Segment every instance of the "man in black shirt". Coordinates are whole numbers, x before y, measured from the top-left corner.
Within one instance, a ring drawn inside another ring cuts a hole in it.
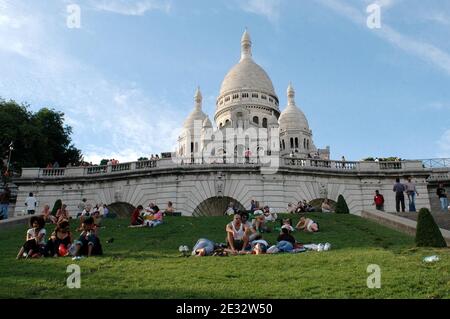
[[[398,179],[397,177],[396,182],[393,187],[393,190],[396,194],[396,211],[399,212],[400,212],[400,205],[401,203],[402,212],[405,212],[405,202],[404,193],[406,189],[405,185],[401,183],[399,177]]]

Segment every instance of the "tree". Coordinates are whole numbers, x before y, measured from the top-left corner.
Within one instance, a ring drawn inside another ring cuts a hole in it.
[[[339,194],[335,210],[336,213],[341,214],[349,214],[349,209],[347,204],[343,196]]]
[[[81,151],[72,144],[70,136],[72,132],[72,128],[64,123],[64,113],[56,111],[52,109],[44,108],[35,113],[29,111],[29,105],[25,104],[20,105],[14,101],[7,101],[0,99],[0,147],[2,159],[6,157],[6,153],[9,152],[9,144],[13,141],[14,148],[11,158],[12,168],[17,170],[23,167],[45,167],[49,162],[54,163],[56,160],[61,166],[65,166],[69,163],[79,165],[82,156]]]
[[[417,224],[415,241],[417,246],[422,247],[447,247],[446,241],[444,239],[439,228],[430,212],[427,208],[421,208],[419,211]]]

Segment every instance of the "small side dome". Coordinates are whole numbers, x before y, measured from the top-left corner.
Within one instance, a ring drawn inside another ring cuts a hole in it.
[[[194,109],[189,115],[186,119],[183,125],[184,129],[189,129],[193,128],[197,121],[203,124],[204,120],[208,117],[207,116],[202,110],[202,95],[200,91],[200,88],[197,88],[194,98],[195,104]]]
[[[205,128],[212,128],[212,123],[209,118],[208,116],[204,119],[202,127]]]
[[[288,100],[288,104],[285,110],[281,114],[279,120],[280,130],[300,130],[304,131],[309,132],[309,125],[305,115],[295,104],[295,90],[290,83],[287,92]]]

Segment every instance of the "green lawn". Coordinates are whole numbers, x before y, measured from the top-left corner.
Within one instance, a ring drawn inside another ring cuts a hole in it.
[[[128,220],[107,220],[100,233],[105,255],[77,261],[81,268],[81,289],[70,289],[66,287],[66,267],[74,262],[69,258],[49,258],[33,260],[15,260],[15,256],[25,237],[26,227],[22,226],[0,230],[0,298],[213,298],[446,298],[450,297],[450,251],[446,249],[431,249],[415,248],[413,238],[352,215],[311,214],[321,224],[322,230],[319,234],[295,233],[297,240],[306,243],[331,242],[332,250],[325,252],[311,252],[275,255],[190,258],[179,257],[178,247],[182,244],[192,247],[198,238],[203,237],[223,243],[225,235],[224,228],[229,217],[194,218],[180,217],[166,218],[166,223],[154,229],[127,229]],[[368,289],[366,283],[368,275],[366,271],[368,264],[378,264],[381,268],[381,289]],[[422,261],[423,257],[438,254],[441,260],[435,263],[427,264]],[[266,239],[272,243],[277,234],[267,234]],[[108,245],[105,240],[112,237],[116,240]]]

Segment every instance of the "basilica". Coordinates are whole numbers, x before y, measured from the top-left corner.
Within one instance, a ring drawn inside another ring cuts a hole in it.
[[[251,150],[255,153],[278,153],[282,157],[287,156],[303,158],[311,157],[325,159],[330,159],[330,148],[319,149],[314,145],[312,132],[305,115],[295,102],[295,91],[291,83],[287,89],[287,105],[281,113],[279,99],[270,78],[263,68],[252,59],[252,42],[248,31],[246,30],[241,39],[241,54],[240,61],[228,72],[223,81],[216,102],[216,109],[214,117],[215,128],[209,118],[202,110],[202,97],[199,87],[194,96],[194,109],[184,122],[183,128],[178,140],[177,156],[197,158],[207,155],[223,155],[226,147],[209,147],[213,141],[217,141],[219,135],[222,141],[226,141],[229,130],[251,130],[259,132],[256,137],[252,137],[244,143],[238,143],[234,147],[234,155],[243,156],[246,150]],[[276,139],[271,140],[272,135],[269,131],[276,132]],[[257,148],[252,150],[252,144]]]

